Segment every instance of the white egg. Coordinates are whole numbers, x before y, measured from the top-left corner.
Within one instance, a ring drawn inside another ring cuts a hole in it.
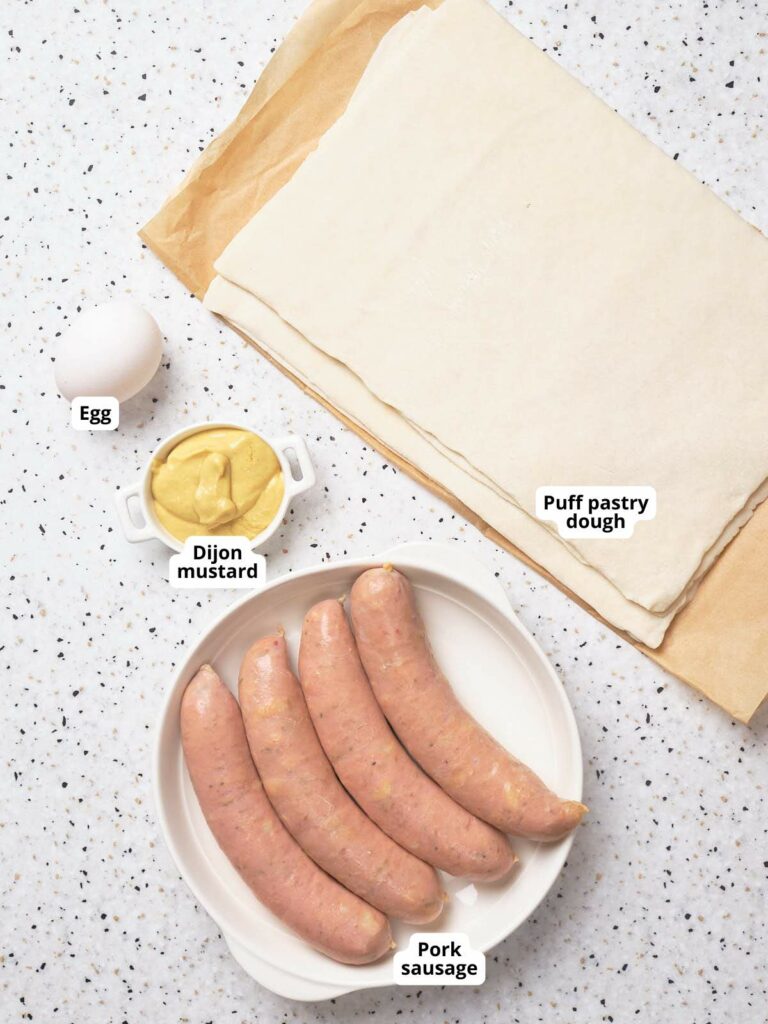
[[[162,353],[162,335],[154,318],[135,302],[128,299],[117,299],[105,303],[84,312],[59,341],[56,352],[55,377],[59,392],[70,401],[78,396],[113,396],[122,403],[137,394],[153,377],[159,365]]]

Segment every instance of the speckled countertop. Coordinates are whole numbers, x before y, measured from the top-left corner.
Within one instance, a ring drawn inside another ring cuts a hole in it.
[[[2,421],[3,687],[1,804],[0,1016],[4,1022],[331,1022],[335,1021],[650,1022],[762,1024],[768,1017],[767,913],[768,841],[766,713],[749,729],[735,723],[630,648],[371,451],[214,320],[141,245],[135,235],[204,145],[232,118],[267,58],[302,9],[304,0],[112,3],[36,1],[3,4],[2,129]],[[491,954],[488,982],[480,989],[378,990],[315,1005],[292,1004],[258,987],[233,962],[217,929],[184,886],[161,841],[150,801],[149,755],[152,727],[169,673],[197,632],[235,596],[230,592],[171,592],[163,579],[166,552],[154,544],[130,547],[117,530],[110,497],[115,484],[132,481],[156,441],[187,422],[220,415],[248,418],[270,430],[294,430],[310,439],[321,485],[299,501],[268,552],[271,575],[413,539],[454,540],[484,560],[504,583],[515,608],[557,666],[575,708],[586,754],[586,798],[593,809],[558,884],[530,921]],[[521,0],[504,8],[513,22],[765,232],[768,227],[768,15],[754,2],[545,3]],[[53,341],[83,306],[130,293],[157,315],[167,339],[163,368],[142,395],[125,407],[119,433],[74,434],[51,377]]]

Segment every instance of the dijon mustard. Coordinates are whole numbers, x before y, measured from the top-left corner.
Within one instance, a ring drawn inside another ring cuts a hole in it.
[[[218,535],[238,535],[252,539],[265,530],[277,515],[284,495],[284,482],[280,463],[273,449],[255,433],[237,428],[212,428],[198,431],[175,445],[164,458],[155,460],[152,466],[151,492],[154,511],[159,522],[173,536],[182,542],[191,536]]]

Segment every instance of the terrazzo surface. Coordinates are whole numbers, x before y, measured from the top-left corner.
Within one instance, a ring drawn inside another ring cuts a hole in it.
[[[36,1],[2,4],[2,312],[6,347],[0,375],[2,393],[3,747],[0,799],[0,1016],[4,1022],[308,1022],[653,1022],[761,1024],[767,1019],[768,717],[764,711],[748,730],[647,661],[378,456],[208,315],[138,241],[136,234],[203,147],[234,115],[260,70],[303,7],[303,0],[194,4]],[[278,997],[255,984],[232,960],[220,932],[183,883],[161,840],[151,800],[151,734],[167,681],[195,635],[236,596],[231,592],[171,591],[164,578],[167,553],[155,543],[130,547],[117,529],[112,489],[135,479],[156,441],[189,422],[218,417],[247,420],[269,432],[296,431],[309,439],[320,485],[299,500],[267,551],[270,576],[415,540],[450,541],[478,556],[499,576],[515,609],[555,664],[575,709],[585,752],[586,799],[592,809],[555,888],[527,923],[492,952],[483,988],[382,989],[307,1006]],[[543,3],[525,0],[503,8],[508,18],[763,231],[768,230],[768,13],[756,3]],[[51,376],[54,341],[83,307],[128,294],[154,312],[166,337],[163,367],[142,395],[124,406],[118,433],[74,433]]]

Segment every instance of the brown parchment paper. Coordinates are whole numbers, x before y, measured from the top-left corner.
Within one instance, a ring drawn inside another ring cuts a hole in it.
[[[344,108],[381,37],[406,13],[423,5],[423,0],[315,0],[277,51],[235,120],[211,143],[155,217],[140,232],[141,238],[192,292],[202,298],[214,275],[213,262],[235,234],[290,177]],[[743,722],[748,722],[768,694],[768,506],[764,503],[706,576],[692,602],[677,616],[657,651],[635,643],[638,649]],[[296,379],[249,338],[241,335],[299,386],[386,457],[447,502],[499,546],[510,552],[594,614],[592,609],[488,525],[438,483],[423,474]],[[428,0],[435,7],[441,0]]]

